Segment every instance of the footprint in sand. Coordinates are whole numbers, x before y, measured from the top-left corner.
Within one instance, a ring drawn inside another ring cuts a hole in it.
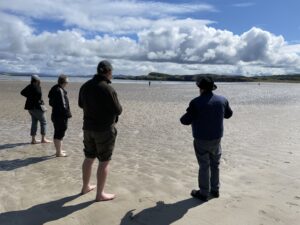
[[[267,212],[263,210],[259,210],[259,214],[263,216],[265,216],[277,222],[278,222],[282,221],[278,218],[274,217],[273,216],[268,214]]]
[[[263,210],[259,210],[259,214],[266,215],[267,213]]]
[[[286,204],[288,204],[290,206],[294,206],[299,207],[299,205],[295,203],[291,202],[286,202]]]
[[[156,202],[150,197],[142,197],[144,198],[139,198],[139,201],[140,203],[145,201],[154,202]]]

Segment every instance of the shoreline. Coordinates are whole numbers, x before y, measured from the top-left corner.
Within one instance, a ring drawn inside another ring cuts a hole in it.
[[[114,75],[114,81],[120,83],[138,83],[149,82],[176,83],[190,83],[194,82],[198,76],[205,76],[207,75],[212,76],[216,83],[253,83],[300,83],[300,75],[296,74],[292,75],[279,75],[257,76],[246,76],[218,75],[210,74],[188,75],[172,75],[156,73],[152,73],[155,74],[151,76],[152,72],[148,75],[132,76]],[[26,74],[22,75],[20,74],[16,75],[10,74],[0,74],[0,80],[30,80],[31,74]],[[82,76],[68,75],[69,78],[74,80],[77,82],[83,82],[91,78],[95,75]],[[55,81],[58,76],[52,75],[41,75],[40,76],[42,80],[49,81]]]

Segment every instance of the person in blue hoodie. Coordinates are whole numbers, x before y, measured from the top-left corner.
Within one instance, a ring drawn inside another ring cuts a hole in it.
[[[233,113],[226,98],[222,96],[214,94],[213,90],[218,89],[211,77],[206,76],[204,77],[198,77],[196,84],[200,90],[200,96],[196,97],[190,102],[185,114],[179,119],[183,125],[192,125],[192,132],[194,139],[194,148],[199,167],[198,180],[199,190],[192,190],[191,195],[203,201],[207,201],[209,196],[219,198],[219,189],[220,185],[219,178],[219,165],[222,152],[221,145],[221,139],[223,135],[223,118],[229,119]]]

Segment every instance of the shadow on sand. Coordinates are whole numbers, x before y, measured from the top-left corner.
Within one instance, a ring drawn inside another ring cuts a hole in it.
[[[166,204],[162,201],[156,202],[156,206],[145,209],[135,215],[132,213],[135,209],[128,211],[121,221],[120,225],[135,225],[139,224],[148,225],[168,225],[182,218],[186,214],[188,210],[199,205],[203,204],[203,202],[199,200],[193,198],[189,198],[175,203],[170,204]]]
[[[55,158],[55,155],[50,155],[50,156],[32,157],[24,159],[5,160],[1,161],[0,162],[0,171],[9,171],[23,167],[28,166],[28,165],[37,163],[54,158]]]
[[[26,143],[13,143],[0,145],[0,150],[3,150],[17,147],[26,145],[30,145],[30,143],[28,142]]]
[[[32,207],[25,210],[14,211],[2,213],[1,212],[0,217],[1,225],[42,225],[48,222],[60,219],[69,215],[75,212],[85,208],[94,203],[94,201],[90,201],[70,206],[62,206],[66,203],[75,199],[81,195],[77,194],[75,195],[69,196],[61,199],[50,202],[37,205]]]

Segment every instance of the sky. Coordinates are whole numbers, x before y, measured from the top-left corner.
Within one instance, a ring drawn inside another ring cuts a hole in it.
[[[63,73],[69,75],[88,75],[95,74],[97,65],[101,60],[109,60],[114,66],[113,74],[134,75],[146,75],[151,72],[158,72],[172,74],[194,74],[209,73],[229,75],[272,75],[300,73],[300,0],[228,0],[184,1],[176,0],[170,1],[124,0],[0,0],[0,72],[15,72],[38,73],[57,75]]]

